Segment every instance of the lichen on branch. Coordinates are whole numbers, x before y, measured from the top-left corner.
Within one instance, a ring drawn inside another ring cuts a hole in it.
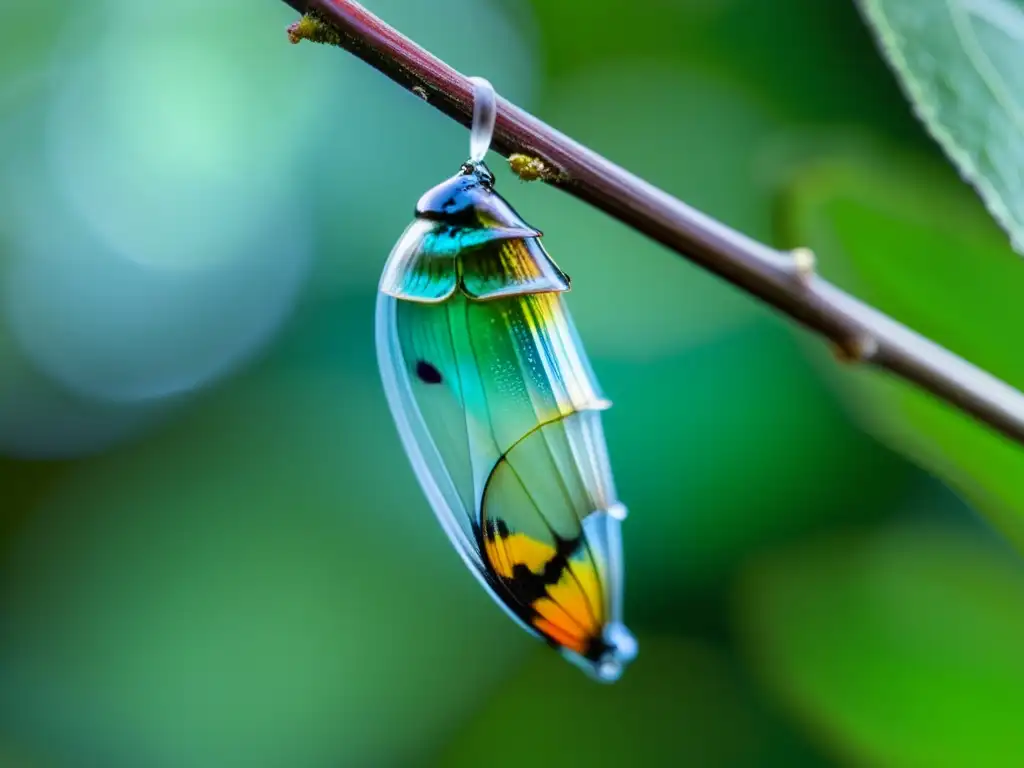
[[[509,168],[523,181],[529,182],[536,181],[542,181],[553,183],[567,180],[566,174],[555,168],[550,164],[539,158],[520,153],[514,153],[508,157]]]
[[[341,34],[315,10],[305,14],[302,18],[287,27],[287,33],[289,40],[292,44],[297,44],[304,40],[315,43],[342,47]]]

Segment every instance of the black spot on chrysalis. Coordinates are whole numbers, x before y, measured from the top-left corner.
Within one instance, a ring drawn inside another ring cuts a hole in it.
[[[442,384],[443,378],[439,370],[434,366],[428,362],[421,360],[416,363],[415,371],[418,378],[426,384]]]

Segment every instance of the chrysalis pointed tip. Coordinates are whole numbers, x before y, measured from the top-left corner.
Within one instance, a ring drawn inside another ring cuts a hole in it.
[[[600,655],[584,657],[574,654],[568,656],[569,660],[581,667],[594,679],[603,683],[614,683],[621,677],[626,668],[638,655],[638,643],[630,631],[620,622],[616,621],[608,624],[604,629],[598,642],[601,648]]]
[[[606,510],[607,514],[614,519],[621,521],[626,519],[628,515],[628,509],[621,503],[615,503]]]

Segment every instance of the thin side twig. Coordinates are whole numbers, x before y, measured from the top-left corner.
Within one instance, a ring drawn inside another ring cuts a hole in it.
[[[913,383],[1024,445],[1024,394],[815,275],[813,255],[801,249],[795,256],[761,244],[710,218],[562,134],[501,97],[492,147],[504,156],[521,155],[541,161],[537,167],[549,169],[542,179],[612,216],[758,298],[830,341],[843,359],[873,365]],[[292,8],[333,29],[303,36],[293,24],[292,38],[330,36],[329,42],[343,47],[462,125],[472,124],[472,85],[465,77],[352,0],[284,0]]]

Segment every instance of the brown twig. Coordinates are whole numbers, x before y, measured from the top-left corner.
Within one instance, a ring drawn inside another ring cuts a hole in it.
[[[710,218],[586,148],[500,97],[493,148],[504,156],[521,155],[540,161],[535,167],[547,169],[544,180],[612,216],[753,295],[830,341],[846,360],[871,364],[915,384],[1024,445],[1024,394],[815,275],[811,254],[802,250],[796,258],[755,241]],[[467,78],[351,0],[285,0],[292,8],[334,28],[337,43],[453,119],[469,127],[472,116],[472,87]],[[311,38],[328,36],[322,29]]]

